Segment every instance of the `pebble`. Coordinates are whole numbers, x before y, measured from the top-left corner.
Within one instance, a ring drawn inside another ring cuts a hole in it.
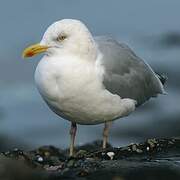
[[[147,142],[150,146],[152,148],[154,148],[155,147],[157,143],[156,139],[148,139]]]
[[[62,169],[62,165],[57,165],[59,166],[45,166],[44,168],[48,171],[57,171]]]
[[[43,157],[39,156],[37,158],[38,163],[39,162],[43,162],[44,161]]]
[[[70,162],[67,163],[67,167],[73,167],[75,163],[75,161],[76,160],[72,159],[68,161]]]
[[[76,157],[81,158],[85,156],[87,152],[86,150],[80,150],[76,153]]]
[[[112,161],[115,154],[114,152],[108,152],[107,154],[110,158]]]
[[[137,149],[137,148],[136,144],[133,144],[132,147],[132,151],[136,151]]]
[[[143,153],[143,150],[139,149],[136,149],[136,152],[139,153]]]

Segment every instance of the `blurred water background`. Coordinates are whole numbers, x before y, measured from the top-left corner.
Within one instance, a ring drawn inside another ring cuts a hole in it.
[[[31,0],[27,1],[21,0],[12,1],[8,0],[0,0],[0,141],[2,150],[15,147],[32,148],[42,145],[49,144],[64,148],[68,146],[69,140],[69,129],[70,123],[60,118],[50,111],[39,95],[34,83],[34,73],[36,65],[41,57],[39,56],[33,59],[23,60],[21,54],[24,48],[29,45],[40,41],[43,34],[46,29],[52,22],[65,18],[73,18],[82,20],[89,28],[94,35],[110,35],[129,45],[136,53],[139,56],[148,62],[156,72],[163,73],[168,76],[168,81],[165,89],[169,94],[165,96],[160,96],[151,100],[128,117],[116,121],[112,126],[110,139],[111,143],[116,146],[124,145],[133,142],[138,142],[151,137],[159,137],[180,136],[180,23],[179,21],[180,13],[179,9],[180,5],[180,0],[155,0],[147,1],[141,0],[135,1],[127,0],[125,1],[121,0],[117,1],[93,0],[86,1],[82,0],[55,0],[51,1],[37,0]],[[79,126],[77,138],[77,144],[82,144],[93,140],[102,138],[102,124],[95,126]]]

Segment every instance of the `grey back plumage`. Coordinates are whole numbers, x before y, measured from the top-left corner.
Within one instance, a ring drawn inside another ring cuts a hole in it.
[[[103,82],[106,89],[108,89],[111,93],[116,94],[123,98],[131,98],[137,101],[137,106],[142,104],[146,101],[151,97],[157,96],[157,94],[161,94],[165,92],[162,83],[153,71],[150,66],[141,59],[126,45],[118,42],[109,37],[103,37],[94,37],[99,49],[103,56],[102,63],[105,69],[104,80]]]

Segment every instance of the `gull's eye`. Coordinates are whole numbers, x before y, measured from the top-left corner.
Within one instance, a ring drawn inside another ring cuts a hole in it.
[[[57,37],[57,41],[61,41],[60,42],[66,39],[68,37],[65,35],[60,35]]]

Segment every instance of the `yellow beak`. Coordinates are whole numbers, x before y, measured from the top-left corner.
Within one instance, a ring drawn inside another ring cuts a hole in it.
[[[44,45],[36,44],[31,46],[30,46],[25,49],[22,54],[22,57],[25,58],[32,57],[38,54],[45,52],[49,47]]]

